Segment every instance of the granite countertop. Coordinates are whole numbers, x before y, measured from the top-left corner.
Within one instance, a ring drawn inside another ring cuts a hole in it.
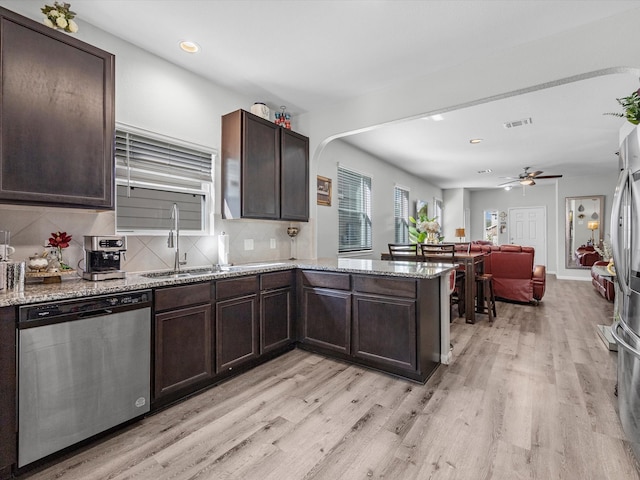
[[[304,269],[401,277],[430,279],[438,277],[451,271],[456,265],[449,264],[388,261],[338,258],[336,259],[298,260],[276,261],[234,266],[229,270],[218,271],[205,274],[198,274],[185,277],[146,277],[143,272],[127,273],[126,278],[101,281],[88,281],[81,278],[66,279],[59,283],[50,284],[36,283],[27,283],[21,293],[0,293],[0,307],[68,299],[177,285],[285,270],[297,268]]]

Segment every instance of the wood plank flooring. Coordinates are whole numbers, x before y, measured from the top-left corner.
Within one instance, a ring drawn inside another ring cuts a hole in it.
[[[546,295],[539,307],[498,302],[498,317],[491,326],[483,314],[474,326],[457,318],[452,325],[454,363],[440,367],[425,386],[296,350],[206,392],[137,423],[50,466],[22,475],[30,480],[144,479],[344,480],[365,479],[545,479],[640,479],[638,467],[619,423],[614,388],[616,381],[616,354],[607,350],[597,335],[595,325],[610,322],[613,306],[597,294],[589,282],[559,281],[549,275]]]

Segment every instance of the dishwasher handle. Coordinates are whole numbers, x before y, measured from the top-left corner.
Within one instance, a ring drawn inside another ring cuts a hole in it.
[[[90,318],[98,316],[109,315],[113,313],[113,310],[107,309],[102,309],[100,310],[96,310],[88,312],[84,312],[77,315],[78,319]]]

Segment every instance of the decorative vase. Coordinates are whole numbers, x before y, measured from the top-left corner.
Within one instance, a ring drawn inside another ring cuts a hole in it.
[[[438,235],[437,232],[426,232],[427,234],[425,239],[425,243],[428,244],[435,244],[439,243]]]

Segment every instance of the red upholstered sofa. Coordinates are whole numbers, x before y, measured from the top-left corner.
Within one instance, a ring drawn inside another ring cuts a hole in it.
[[[592,266],[591,270],[592,282],[593,285],[600,294],[607,300],[612,302],[615,298],[615,290],[612,277],[600,274],[601,269],[606,269],[608,262],[604,261],[596,261]]]
[[[546,282],[546,267],[542,265],[534,265],[534,255],[535,251],[533,247],[514,245],[509,244],[500,246],[471,243],[469,250],[491,252],[485,259],[485,272],[493,274],[494,291],[495,296],[501,299],[527,303],[540,301],[544,297]]]

